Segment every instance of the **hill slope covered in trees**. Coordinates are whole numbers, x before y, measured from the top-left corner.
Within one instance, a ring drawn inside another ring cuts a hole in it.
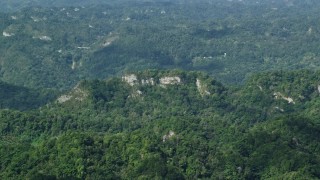
[[[44,105],[50,101],[54,99],[55,99],[58,94],[58,92],[51,90],[45,89],[39,90],[41,89],[31,89],[23,87],[13,85],[6,83],[0,81],[0,109],[8,109],[27,110],[34,109]]]
[[[244,86],[236,87],[226,86],[204,74],[197,72],[147,70],[145,71],[129,73],[120,78],[101,80],[82,81],[69,92],[60,96],[57,100],[39,109],[25,112],[6,110],[0,110],[0,130],[1,134],[0,145],[0,178],[5,179],[36,178],[67,179],[127,179],[131,178],[152,179],[193,179],[198,178],[221,179],[272,179],[276,178],[287,179],[315,179],[320,178],[319,136],[320,130],[318,104],[319,106],[319,72],[310,71],[278,72],[261,74],[251,77]]]
[[[320,24],[319,1],[281,0],[277,1],[255,0],[232,1],[218,0],[179,0],[103,1],[99,0],[89,1],[78,0],[68,1],[11,0],[0,2],[0,116],[0,179],[320,179],[320,173],[320,120],[319,106],[320,102],[319,40]]]

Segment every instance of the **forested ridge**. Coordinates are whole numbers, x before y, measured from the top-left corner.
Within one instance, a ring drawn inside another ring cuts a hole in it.
[[[245,85],[237,87],[225,85],[203,73],[177,70],[165,71],[147,70],[125,74],[121,77],[104,80],[86,80],[81,82],[70,91],[60,95],[56,100],[38,109],[27,111],[1,110],[0,115],[1,119],[0,128],[1,135],[0,152],[0,178],[5,179],[130,179],[193,179],[197,178],[222,179],[316,179],[320,178],[319,165],[319,138],[320,133],[318,103],[319,104],[319,71],[304,71],[262,73],[251,77]]]

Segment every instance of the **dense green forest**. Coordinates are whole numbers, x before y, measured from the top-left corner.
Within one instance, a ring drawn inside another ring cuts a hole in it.
[[[65,90],[75,86],[80,79],[103,79],[114,76],[118,76],[129,70],[158,69],[176,69],[204,71],[225,83],[232,84],[242,84],[252,73],[280,70],[308,69],[317,70],[319,66],[319,23],[320,16],[319,11],[320,3],[316,1],[277,1],[273,3],[262,1],[229,2],[216,0],[217,1],[204,1],[197,3],[183,3],[179,1],[165,2],[147,2],[107,3],[103,5],[88,5],[48,7],[26,7],[18,11],[0,14],[0,30],[3,34],[0,38],[0,80],[13,84],[30,88],[52,88],[60,90]]]
[[[320,70],[319,47],[320,37],[320,0],[241,0],[122,0],[114,1],[92,0],[11,0],[0,2],[0,98],[0,179],[148,179],[320,179]]]
[[[28,88],[11,85],[0,81],[0,109],[9,109],[24,110],[28,110],[37,108],[44,105],[48,102],[57,98],[57,96],[59,92],[51,90],[45,89],[28,89]]]
[[[62,95],[54,101],[38,109],[28,111],[0,110],[0,130],[1,134],[0,145],[0,179],[173,179],[306,179],[320,179],[320,144],[318,139],[320,132],[319,95],[320,71],[303,71],[263,73],[253,76],[242,87],[226,86],[205,74],[198,72],[188,72],[177,70],[167,71],[148,70],[127,74],[121,77],[104,80],[84,80],[70,91]]]

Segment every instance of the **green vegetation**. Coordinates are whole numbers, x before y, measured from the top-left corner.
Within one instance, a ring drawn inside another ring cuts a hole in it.
[[[83,81],[71,91],[63,95],[55,102],[36,110],[24,112],[5,110],[0,110],[0,130],[1,134],[0,145],[0,179],[160,179],[194,179],[198,178],[217,179],[315,179],[320,178],[319,138],[320,133],[318,105],[319,97],[318,87],[320,71],[304,71],[264,73],[251,77],[245,85],[238,88],[225,86],[207,75],[197,72],[148,70],[127,75],[121,79],[113,78],[105,81],[97,80]],[[274,92],[283,93],[281,97],[275,98]],[[286,98],[292,98],[294,102],[289,103]]]
[[[320,4],[318,0],[282,0],[269,2],[265,0],[230,1],[220,0],[160,0],[118,1],[50,0],[13,0],[0,3],[0,89],[0,179],[297,179],[320,179],[320,110],[320,73],[319,69],[320,35],[319,12]]]
[[[52,100],[56,98],[58,93],[54,91],[50,90],[35,90],[17,86],[11,85],[0,81],[0,109],[7,109],[28,110],[36,108],[44,105],[51,100]]]
[[[273,3],[250,1],[241,2],[211,1],[217,3],[181,3],[176,2],[167,3],[162,2],[118,3],[109,3],[97,6],[70,6],[27,8],[20,11],[1,14],[0,32],[5,32],[6,36],[0,36],[0,80],[31,88],[40,87],[64,90],[71,88],[81,79],[104,79],[116,75],[120,75],[129,70],[158,69],[176,69],[204,71],[215,77],[224,83],[233,84],[240,84],[253,73],[278,70],[319,69],[319,25],[318,21],[320,17],[318,11],[320,5],[319,1],[297,2],[278,1]]]

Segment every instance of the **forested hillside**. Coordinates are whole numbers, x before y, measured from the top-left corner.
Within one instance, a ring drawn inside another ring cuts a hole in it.
[[[93,5],[63,6],[63,3],[56,7],[28,7],[17,11],[0,14],[0,31],[2,35],[0,39],[0,79],[11,84],[33,88],[51,88],[63,90],[71,88],[81,79],[104,79],[111,76],[120,75],[129,70],[158,69],[169,69],[178,68],[186,70],[193,70],[204,71],[225,83],[234,84],[240,84],[253,73],[280,70],[310,69],[317,70],[319,66],[319,21],[320,17],[319,10],[320,5],[318,1],[277,1],[272,3],[265,1],[203,1],[197,3],[177,1],[167,2],[141,2],[113,3],[109,2],[104,5]]]
[[[195,179],[199,178],[216,179],[320,179],[319,137],[320,133],[318,105],[320,92],[320,71],[303,71],[264,73],[252,76],[244,86],[236,87],[226,86],[205,74],[198,72],[187,72],[178,70],[166,71],[148,70],[128,73],[121,77],[104,80],[90,80],[82,81],[69,92],[63,94],[55,101],[39,109],[23,112],[11,110],[1,110],[0,115],[1,120],[0,127],[1,136],[0,151],[0,179],[132,179]]]
[[[58,94],[58,92],[52,90],[44,89],[30,89],[13,85],[8,84],[0,81],[0,109],[8,109],[27,110],[34,109],[44,105],[50,101],[54,99],[55,99]]]
[[[320,1],[316,0],[228,0],[122,0],[114,1],[92,0],[12,0],[0,2],[0,86],[0,179],[169,179],[320,179],[320,70],[319,47],[320,37]]]

